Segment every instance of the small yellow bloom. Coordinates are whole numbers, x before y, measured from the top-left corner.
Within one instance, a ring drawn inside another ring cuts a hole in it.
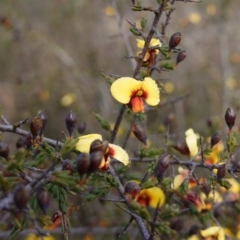
[[[191,129],[188,129],[185,133],[186,139],[186,143],[188,147],[190,152],[190,156],[192,157],[196,155],[198,152],[198,148],[197,141],[199,137],[200,136],[195,133],[194,133],[193,129],[189,128]]]
[[[189,178],[189,188],[196,186],[196,182],[194,178],[190,176],[189,175],[189,170],[187,169],[181,168],[183,167],[179,167],[178,170],[179,174],[174,177],[173,186],[174,189],[176,189],[183,183],[186,178]]]
[[[156,106],[160,101],[160,92],[155,80],[149,77],[145,77],[143,81],[139,81],[130,77],[122,77],[113,82],[110,89],[113,96],[116,100],[123,104],[127,104],[130,109],[132,109],[132,111],[136,113],[144,111],[144,107],[142,99],[145,99],[146,103],[152,106]]]
[[[210,227],[204,230],[200,230],[200,232],[201,236],[205,238],[208,237],[212,236],[217,237],[217,240],[225,240],[225,236],[223,228],[219,226],[213,226],[211,227]]]
[[[114,144],[111,144],[109,143],[108,147],[105,153],[104,154],[104,158],[102,161],[102,162],[99,167],[101,169],[103,169],[107,166],[104,166],[110,162],[110,158],[108,157],[111,157],[121,162],[125,165],[128,165],[129,163],[129,157],[126,151],[119,146]],[[81,152],[89,153],[91,144],[94,140],[98,140],[96,139],[102,140],[102,136],[99,134],[90,134],[88,135],[81,136],[77,139],[79,139],[75,147],[75,149]]]
[[[142,205],[147,206],[149,206],[153,208],[156,208],[158,205],[158,203],[160,207],[161,206],[165,203],[165,195],[163,191],[159,188],[158,187],[154,187],[146,189],[141,190],[141,191],[137,198],[137,202]]]
[[[157,46],[161,47],[162,44],[161,43],[159,40],[159,39],[154,38],[152,39],[151,40],[149,45],[150,47]],[[137,47],[142,48],[144,47],[145,43],[145,41],[141,39],[136,39],[137,43]]]
[[[40,237],[32,233],[31,233],[27,235],[25,239],[26,240],[54,240],[54,237],[50,236],[46,236]]]
[[[224,149],[224,145],[222,141],[219,142],[215,145],[213,147],[211,153],[209,153],[209,154],[205,156],[205,163],[212,164],[216,164],[219,160],[219,153],[223,151]]]

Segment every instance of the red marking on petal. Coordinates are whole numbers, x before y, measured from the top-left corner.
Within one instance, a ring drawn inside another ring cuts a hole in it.
[[[115,154],[115,149],[111,147],[109,147],[107,153],[108,156],[113,157]]]
[[[146,194],[141,194],[141,192],[137,199],[137,201],[139,204],[144,206],[148,206],[150,202],[150,196]]]
[[[134,96],[136,97],[131,98],[129,105],[128,103],[129,108],[131,108],[133,112],[137,113],[140,112],[144,112],[144,105],[142,99],[140,97]]]

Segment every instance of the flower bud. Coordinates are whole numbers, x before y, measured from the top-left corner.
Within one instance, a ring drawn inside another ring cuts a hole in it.
[[[52,215],[51,222],[52,220],[52,224],[44,226],[44,229],[47,230],[53,230],[57,228],[61,223],[62,219],[62,212],[59,210],[58,210]]]
[[[163,177],[163,173],[166,171],[170,164],[170,162],[172,158],[172,156],[170,155],[163,155],[159,157],[155,168],[154,171],[154,176],[158,178],[159,179],[161,179]]]
[[[45,188],[41,187],[43,188],[38,189],[36,193],[36,198],[39,206],[45,215],[50,203],[50,196],[48,192]]]
[[[25,148],[25,140],[21,137],[17,140],[16,145],[16,147],[17,149],[21,148]]]
[[[46,126],[47,122],[47,116],[44,110],[41,110],[38,115],[38,116],[42,121],[42,126],[39,134],[40,136],[43,135],[43,132]]]
[[[215,145],[220,142],[221,138],[221,136],[219,132],[215,132],[211,137],[211,148]]]
[[[67,114],[67,115],[65,119],[66,127],[69,133],[70,138],[71,137],[74,129],[76,125],[77,121],[77,120],[76,116],[72,110]]]
[[[30,130],[34,139],[39,135],[43,125],[42,119],[38,117],[35,117],[30,124]]]
[[[178,64],[183,61],[186,57],[186,51],[182,51],[178,53],[176,60],[176,64]]]
[[[87,126],[86,122],[80,122],[80,123],[77,128],[78,133],[81,134],[85,131]]]
[[[171,147],[172,147],[181,153],[181,154],[189,156],[190,155],[190,151],[186,143],[178,143],[175,145],[171,145]]]
[[[163,123],[166,127],[172,123],[175,118],[175,117],[174,113],[171,113],[167,115],[164,120]]]
[[[229,129],[230,132],[235,123],[236,115],[233,109],[231,108],[227,108],[225,115],[225,120],[227,125]]]
[[[221,164],[223,165],[220,165],[217,171],[217,179],[218,181],[225,177],[227,171],[226,166],[226,164]]]
[[[124,187],[125,193],[126,195],[131,197],[131,199],[135,199],[140,193],[141,192],[141,188],[140,188],[139,184],[133,181],[130,181],[126,183]]]
[[[32,138],[31,134],[28,134],[25,138],[25,145],[27,149],[30,149],[32,146]]]
[[[62,166],[62,170],[65,171],[63,170],[68,170],[70,173],[70,175],[73,175],[74,171],[74,167],[72,162],[68,159],[67,159],[63,161]]]
[[[28,202],[29,195],[24,185],[23,184],[19,184],[14,188],[13,193],[13,201],[16,207],[21,210],[26,207],[26,206]]]
[[[204,202],[195,192],[190,190],[190,191],[187,192],[183,198],[186,202],[194,204],[196,208],[199,211],[197,212],[201,212],[204,208],[205,210],[206,206]]]
[[[181,33],[179,32],[177,32],[173,34],[170,39],[169,44],[169,51],[171,51],[173,49],[180,43],[181,39]]]
[[[136,124],[132,124],[132,131],[137,139],[146,145],[147,145],[147,136],[143,129],[138,125]]]
[[[77,170],[81,178],[84,174],[88,173],[90,165],[90,155],[87,153],[82,153],[80,154],[79,154],[76,160],[76,164]]]
[[[95,151],[102,151],[103,147],[103,141],[99,139],[95,139],[91,144],[90,147],[90,151],[89,152],[91,153]]]
[[[9,149],[8,145],[2,142],[0,142],[0,156],[6,159],[8,158],[9,154]]]
[[[98,170],[102,162],[103,160],[104,162],[104,155],[102,151],[95,151],[91,153],[90,156],[90,165],[88,173],[89,173],[89,174],[94,172]]]
[[[104,140],[102,143],[102,151],[104,154],[108,151],[109,143],[108,141]]]

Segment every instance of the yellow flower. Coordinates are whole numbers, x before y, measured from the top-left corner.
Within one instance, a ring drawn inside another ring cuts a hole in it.
[[[149,45],[150,47],[157,46],[161,47],[162,44],[161,43],[159,40],[160,39],[152,38]],[[136,39],[137,43],[137,47],[139,48],[143,48],[145,44],[145,41],[141,39]],[[157,52],[158,54],[158,49]]]
[[[129,157],[125,150],[121,148],[121,147],[114,144],[111,144],[109,143],[107,148],[104,154],[104,158],[102,159],[102,163],[100,164],[99,169],[105,169],[107,168],[110,161],[110,157],[115,159],[121,162],[125,165],[128,165],[129,163]],[[79,139],[75,147],[75,149],[81,152],[89,153],[91,144],[93,141],[98,139],[102,141],[102,136],[99,134],[91,134],[87,135],[81,136],[77,139]]]
[[[127,104],[130,109],[132,109],[132,111],[136,113],[145,111],[144,110],[144,105],[142,99],[146,99],[145,100],[148,105],[155,106],[160,102],[160,92],[155,80],[149,77],[145,77],[143,81],[139,81],[133,78],[129,77],[122,77],[113,82],[111,86],[111,92],[114,98],[118,101],[123,104]]]
[[[32,233],[31,233],[27,235],[25,239],[26,240],[53,240],[55,239],[51,236],[46,236],[40,237]]]
[[[213,226],[211,227],[210,227],[204,230],[200,230],[200,232],[201,236],[205,238],[208,237],[212,236],[217,237],[217,240],[225,240],[225,236],[223,228],[219,226]]]
[[[210,152],[209,154],[205,156],[205,163],[212,164],[216,164],[219,160],[219,153],[223,151],[224,150],[224,146],[222,141],[218,142],[216,145],[215,144],[212,148],[211,154]]]
[[[141,191],[137,198],[137,202],[142,205],[147,206],[151,206],[149,207],[155,208],[158,206],[158,202],[160,207],[161,206],[165,203],[165,195],[163,191],[159,188],[157,187],[153,187],[151,188],[145,189],[141,190]]]
[[[196,155],[198,152],[197,140],[199,137],[200,136],[195,133],[194,133],[193,129],[189,128],[191,129],[188,129],[185,133],[186,139],[186,143],[188,147],[190,152],[190,156],[192,157]]]

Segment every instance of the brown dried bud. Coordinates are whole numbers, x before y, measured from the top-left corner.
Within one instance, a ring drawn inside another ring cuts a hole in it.
[[[130,196],[133,200],[134,199],[140,194],[141,190],[141,189],[138,183],[137,183],[133,181],[130,181],[126,183],[124,187],[125,193],[125,194]]]
[[[44,110],[41,110],[38,115],[38,116],[42,121],[42,126],[39,134],[40,136],[43,135],[43,132],[46,126],[47,122],[47,116]]]
[[[218,181],[225,177],[227,171],[226,166],[226,164],[221,164],[223,165],[220,165],[217,171],[217,179]]]
[[[79,154],[76,160],[76,164],[77,170],[81,178],[84,174],[88,173],[90,165],[90,155],[87,153],[83,153]]]
[[[95,151],[91,153],[90,156],[90,165],[88,173],[89,173],[89,174],[94,172],[98,170],[102,162],[103,160],[104,162],[104,153],[101,151]]]
[[[169,51],[171,51],[173,49],[180,43],[181,39],[181,33],[179,32],[177,32],[173,34],[170,39],[169,44]]]
[[[186,143],[177,143],[177,145],[171,145],[171,147],[172,147],[181,153],[181,154],[189,156],[190,154],[189,148],[188,147]]]
[[[229,129],[230,132],[235,123],[236,115],[233,109],[231,108],[227,108],[225,115],[225,120],[227,125]]]
[[[186,57],[186,51],[182,51],[178,53],[176,60],[176,64],[178,64],[183,61]]]
[[[17,149],[21,148],[25,148],[25,140],[21,137],[17,140],[16,145],[16,147]]]
[[[203,178],[201,178],[200,181],[201,185],[200,183],[200,188],[204,194],[208,197],[209,193],[210,195],[211,190],[212,190],[210,185],[206,183],[205,179]]]
[[[164,120],[163,123],[166,127],[170,125],[173,121],[175,118],[175,117],[174,113],[171,113],[167,115]]]
[[[77,128],[78,133],[81,134],[85,131],[87,126],[86,122],[80,122],[80,123]]]
[[[38,189],[36,193],[36,198],[39,206],[43,212],[45,215],[46,213],[46,212],[49,206],[50,202],[50,197],[49,193],[46,189],[42,187],[43,188]]]
[[[72,162],[68,159],[67,159],[63,161],[62,166],[62,170],[65,171],[63,170],[68,170],[70,173],[71,176],[74,172],[74,167]]]
[[[74,129],[76,125],[77,121],[77,120],[76,116],[72,110],[67,114],[67,115],[65,119],[66,127],[69,133],[70,138],[71,137]]]
[[[104,154],[108,151],[109,143],[108,141],[104,140],[102,143],[102,151]]]
[[[34,139],[40,134],[41,129],[43,125],[42,119],[38,117],[35,117],[30,124],[30,130]]]
[[[90,151],[89,152],[91,153],[95,151],[102,151],[103,147],[103,141],[99,139],[97,139],[93,141],[90,146]]]
[[[2,142],[0,142],[0,156],[6,159],[8,158],[9,154],[9,149],[8,145]]]
[[[176,230],[174,231],[179,231],[183,228],[184,224],[184,221],[182,219],[178,218],[178,219],[171,220],[170,223],[170,228]]]
[[[31,134],[28,134],[25,138],[25,145],[27,149],[30,149],[32,146],[32,138]]]
[[[163,155],[159,157],[155,168],[154,171],[154,176],[158,178],[159,179],[161,179],[163,177],[163,173],[166,171],[170,164],[170,162],[172,158],[172,156],[170,155]]]
[[[219,132],[215,132],[211,137],[211,148],[215,145],[220,142],[221,138],[221,136]]]
[[[14,203],[18,209],[23,210],[21,209],[25,208],[28,202],[29,194],[26,189],[26,188],[23,184],[19,184],[14,188],[13,193],[13,199]]]
[[[62,212],[59,210],[58,210],[52,215],[52,219],[51,217],[52,224],[48,225],[47,225],[43,228],[46,230],[53,230],[57,228],[61,223],[62,219]]]
[[[132,124],[132,131],[137,139],[146,145],[147,145],[147,136],[143,129],[137,124]]]

